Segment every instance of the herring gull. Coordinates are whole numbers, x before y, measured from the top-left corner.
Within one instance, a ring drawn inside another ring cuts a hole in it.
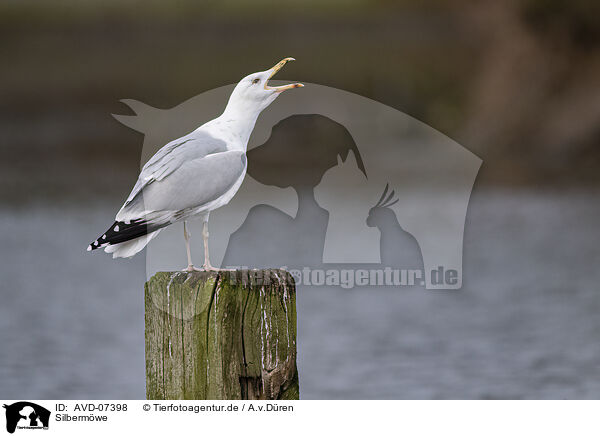
[[[276,87],[268,86],[268,80],[288,62],[295,59],[285,58],[268,70],[251,74],[243,78],[235,87],[224,111],[220,116],[204,124],[192,132],[165,145],[145,164],[132,191],[116,216],[114,224],[103,234],[88,246],[87,251],[103,248],[114,257],[131,257],[143,249],[163,228],[176,222],[183,221],[184,236],[188,262],[187,271],[197,270],[192,263],[190,248],[190,237],[185,221],[197,217],[203,221],[204,270],[218,270],[210,264],[208,244],[208,222],[210,212],[227,204],[240,188],[247,170],[246,150],[249,138],[260,113],[267,107],[285,90],[302,87],[300,82]]]

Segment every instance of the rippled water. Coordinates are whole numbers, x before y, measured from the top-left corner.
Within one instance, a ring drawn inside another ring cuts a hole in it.
[[[600,207],[595,193],[525,193],[479,192],[471,202],[465,236],[464,289],[457,291],[393,290],[389,289],[324,291],[304,288],[298,290],[298,358],[301,398],[600,398],[600,272],[599,229]],[[110,223],[114,205],[98,205],[93,208],[51,208],[42,206],[0,210],[2,260],[0,270],[2,278],[0,316],[0,396],[7,398],[123,399],[144,398],[144,362],[143,285],[145,273],[144,257],[115,261],[105,255],[85,253],[86,244]]]

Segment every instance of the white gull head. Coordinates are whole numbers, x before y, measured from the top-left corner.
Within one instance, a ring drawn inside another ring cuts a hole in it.
[[[287,62],[295,60],[289,57],[280,61],[273,67],[265,71],[253,73],[243,78],[235,87],[228,101],[226,109],[220,119],[224,121],[229,120],[251,120],[253,125],[259,114],[275,100],[283,91],[305,86],[299,82],[281,86],[269,86],[268,82]]]

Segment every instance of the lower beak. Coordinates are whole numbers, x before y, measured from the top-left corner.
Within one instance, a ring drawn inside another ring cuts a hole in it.
[[[294,58],[288,57],[278,62],[275,66],[270,69],[271,72],[264,87],[265,90],[272,90],[276,92],[281,92],[290,89],[303,87],[304,85],[300,83],[296,83],[275,87],[268,86],[268,80],[272,78],[287,62],[294,61]]]

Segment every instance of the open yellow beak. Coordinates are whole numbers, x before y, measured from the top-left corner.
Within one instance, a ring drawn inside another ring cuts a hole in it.
[[[270,69],[271,72],[264,87],[265,90],[272,90],[276,92],[281,92],[290,89],[295,88],[299,88],[305,86],[301,83],[296,83],[275,87],[268,86],[268,80],[272,78],[287,62],[294,61],[294,58],[288,57],[278,62],[275,66]]]

